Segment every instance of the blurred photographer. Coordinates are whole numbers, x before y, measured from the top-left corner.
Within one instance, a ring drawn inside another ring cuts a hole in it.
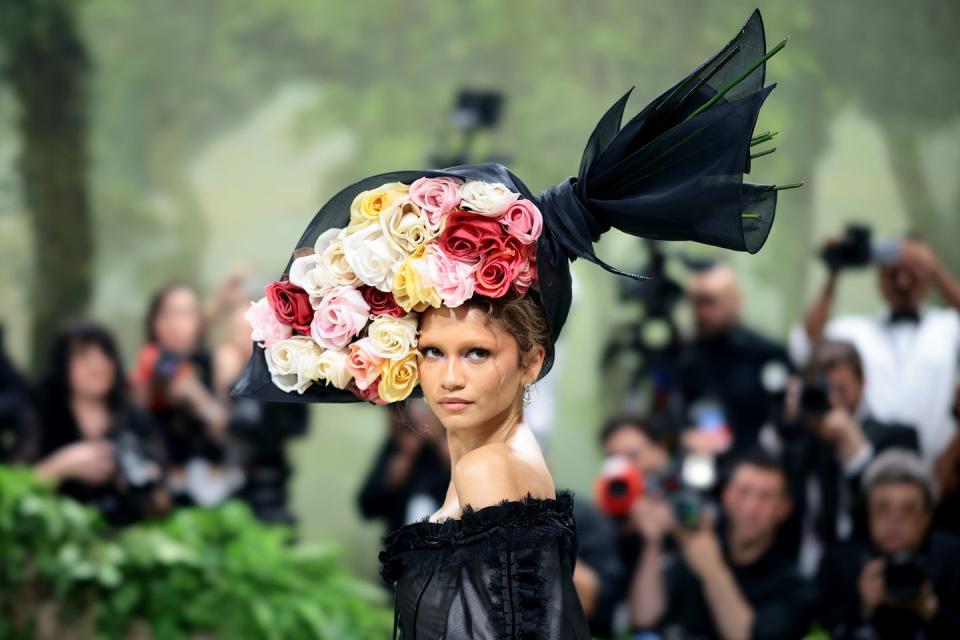
[[[23,421],[24,413],[29,404],[30,397],[28,384],[7,356],[4,339],[4,328],[0,324],[0,464],[6,463],[12,454],[15,444],[22,436]]]
[[[721,495],[722,514],[717,528],[709,512],[698,518],[695,527],[685,527],[676,522],[672,510],[665,502],[654,497],[643,497],[642,533],[646,543],[631,591],[631,612],[634,625],[640,629],[653,629],[666,638],[802,638],[810,628],[814,597],[808,584],[796,573],[792,559],[780,553],[776,542],[780,527],[793,509],[786,472],[776,459],[758,449],[745,454],[734,463]],[[669,533],[676,541],[680,552],[674,557],[667,557],[663,547]]]
[[[830,241],[823,248],[821,256],[829,271],[824,288],[807,310],[802,325],[793,328],[790,337],[790,354],[800,366],[807,362],[814,344],[823,337],[852,342],[862,359],[866,382],[865,403],[871,414],[880,420],[911,425],[917,428],[922,456],[929,465],[945,448],[954,433],[950,413],[960,347],[960,281],[946,271],[931,247],[920,239],[910,237],[882,243],[872,242],[868,228],[850,227],[843,239]],[[878,289],[887,307],[873,316],[849,315],[830,319],[839,277],[846,269],[876,265]],[[937,290],[950,308],[941,308],[925,305],[924,300],[931,286]]]
[[[864,401],[864,374],[861,359],[853,345],[844,341],[822,340],[814,348],[801,385],[789,384],[783,422],[780,431],[785,440],[785,458],[790,461],[789,468],[799,475],[794,484],[799,503],[797,526],[802,529],[801,566],[808,576],[815,570],[824,546],[856,536],[865,537],[865,517],[860,490],[861,475],[877,452],[894,447],[918,450],[916,430],[912,427],[879,421],[871,415]]]
[[[239,488],[243,478],[224,463],[224,442],[229,416],[224,405],[214,394],[212,358],[204,345],[205,323],[199,296],[190,285],[174,282],[158,292],[151,301],[146,320],[147,344],[140,350],[132,380],[135,399],[139,405],[153,415],[163,432],[170,460],[170,486],[179,505],[214,505],[229,497]]]
[[[868,510],[869,542],[837,545],[825,555],[820,572],[821,621],[833,638],[930,638],[960,638],[960,539],[930,529],[935,499],[933,482],[926,465],[914,452],[891,448],[876,457],[864,474],[863,485]]]
[[[76,322],[66,326],[54,339],[47,371],[38,388],[32,410],[27,415],[23,440],[18,444],[17,461],[33,464],[37,475],[58,485],[60,492],[98,509],[110,524],[120,526],[162,514],[169,508],[170,500],[162,485],[164,458],[162,437],[154,422],[147,415],[131,405],[115,341],[106,329],[88,322]]]
[[[709,413],[721,416],[729,441],[725,446],[734,453],[748,450],[757,444],[759,431],[771,418],[768,403],[757,400],[766,397],[765,377],[775,374],[785,377],[791,366],[785,348],[743,325],[741,317],[744,298],[732,268],[724,264],[714,264],[708,268],[694,271],[687,282],[687,298],[692,308],[696,331],[694,338],[681,352],[676,367],[676,408],[688,425],[698,420],[694,414],[703,413],[704,405],[711,405]]]

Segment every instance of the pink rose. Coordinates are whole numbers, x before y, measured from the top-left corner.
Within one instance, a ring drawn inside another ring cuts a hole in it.
[[[379,396],[378,389],[379,375],[378,378],[369,385],[366,389],[362,390],[352,382],[348,388],[351,391],[358,397],[363,400],[376,405],[384,405],[388,403]]]
[[[525,244],[533,244],[541,234],[543,226],[542,214],[532,201],[523,199],[512,202],[498,220],[507,230],[513,236]]]
[[[431,225],[438,226],[443,218],[458,206],[460,202],[460,189],[464,183],[461,179],[449,177],[428,178],[424,177],[415,181],[410,185],[409,192],[410,199],[427,213]]]
[[[308,294],[301,288],[288,281],[277,281],[267,285],[265,291],[266,297],[280,322],[290,326],[299,333],[306,335],[310,329],[310,323],[313,316],[313,308],[310,302]]]
[[[266,348],[277,342],[292,337],[293,331],[291,327],[280,322],[265,296],[256,302],[252,302],[244,317],[251,326],[251,339],[256,342],[262,347]]]
[[[497,298],[504,296],[510,289],[516,277],[520,273],[528,259],[528,246],[511,236],[498,249],[486,254],[478,266],[475,275],[475,292],[486,297]]]
[[[426,251],[426,264],[428,277],[439,294],[445,306],[453,308],[459,306],[473,295],[475,282],[474,277],[476,265],[451,258],[436,244],[428,244]]]
[[[529,259],[522,264],[513,282],[512,286],[514,291],[517,295],[522,297],[537,280],[536,252],[534,247],[531,247]]]
[[[503,226],[495,219],[475,213],[459,210],[455,210],[448,215],[444,231],[439,240],[439,247],[451,258],[476,264],[485,255],[502,247],[503,243],[509,236]]]
[[[357,335],[365,328],[369,313],[369,307],[358,290],[348,287],[339,287],[324,297],[317,308],[310,329],[310,334],[317,343],[327,349],[342,350]]]
[[[363,391],[379,380],[381,373],[381,366],[385,360],[370,351],[370,338],[366,337],[349,344],[349,351],[345,367],[346,371],[351,374],[359,390]]]

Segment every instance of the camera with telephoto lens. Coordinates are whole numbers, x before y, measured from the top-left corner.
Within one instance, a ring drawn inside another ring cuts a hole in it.
[[[829,385],[822,377],[818,377],[811,381],[803,384],[799,399],[799,407],[801,418],[808,419],[816,419],[821,418],[831,411],[832,406],[829,395]]]
[[[702,515],[705,509],[711,504],[709,496],[716,483],[716,463],[714,457],[709,455],[688,453],[673,461],[666,471],[650,479],[649,483],[649,492],[661,495],[669,505],[675,522],[686,529],[696,529],[700,524]]]
[[[910,552],[896,552],[887,557],[884,568],[884,583],[888,596],[897,603],[909,603],[916,599],[928,579],[927,572],[920,557]]]
[[[598,507],[605,513],[612,516],[626,516],[635,501],[643,495],[645,483],[642,475],[627,459],[617,456],[613,456],[604,461],[600,474],[595,481],[595,497]]]

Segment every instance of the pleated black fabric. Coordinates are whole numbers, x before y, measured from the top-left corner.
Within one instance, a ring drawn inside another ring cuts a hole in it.
[[[572,581],[577,548],[572,492],[559,491],[556,499],[525,498],[475,510],[468,505],[460,519],[433,523],[425,521],[407,525],[385,536],[380,557],[380,575],[395,588],[396,632],[404,640],[589,640],[590,633]]]

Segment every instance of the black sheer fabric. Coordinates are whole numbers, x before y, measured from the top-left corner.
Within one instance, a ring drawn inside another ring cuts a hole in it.
[[[394,180],[408,184],[421,177],[450,176],[501,183],[537,204],[543,214],[545,231],[537,243],[538,286],[530,291],[541,298],[554,340],[558,338],[571,304],[570,261],[582,257],[614,273],[640,278],[604,263],[594,252],[593,243],[611,228],[636,236],[664,240],[690,240],[754,254],[764,244],[773,223],[777,199],[776,186],[745,183],[742,176],[750,170],[752,135],[761,106],[775,85],[764,86],[766,50],[764,30],[760,12],[756,10],[738,34],[720,51],[640,111],[625,126],[620,126],[629,91],[601,117],[586,145],[578,174],[534,196],[519,178],[500,164],[457,166],[438,171],[398,171],[368,177],[339,192],[315,215],[295,247],[311,247],[323,231],[348,225],[351,201],[360,193]],[[352,392],[314,384],[302,394],[282,391],[272,384],[262,349],[257,348],[232,394],[272,401],[307,402],[359,402]],[[552,367],[553,353],[548,353],[540,375],[545,375]]]
[[[387,535],[380,556],[380,572],[383,579],[395,587],[395,636],[407,640],[590,640],[590,633],[572,581],[577,548],[572,492],[559,491],[556,499],[525,498],[475,510],[467,504],[460,519],[435,523],[423,521],[407,525]]]

